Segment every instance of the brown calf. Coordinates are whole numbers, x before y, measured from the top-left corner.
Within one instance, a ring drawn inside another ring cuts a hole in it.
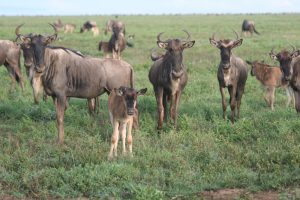
[[[119,134],[121,133],[123,148],[123,154],[127,153],[126,152],[125,139],[126,141],[126,128],[128,128],[127,140],[129,149],[129,153],[130,153],[132,157],[132,134],[131,134],[133,123],[133,117],[136,109],[137,96],[146,94],[147,88],[142,89],[138,91],[134,90],[136,89],[121,86],[119,89],[114,89],[109,96],[108,101],[108,106],[110,118],[111,123],[113,127],[113,132],[111,140],[111,145],[110,152],[108,158],[110,161],[113,157],[117,157],[117,147],[119,138]]]
[[[288,98],[286,106],[290,106],[289,105],[292,99],[294,104],[295,103],[292,88],[290,87],[289,86],[288,82],[283,80],[282,77],[283,75],[279,67],[272,67],[269,65],[257,62],[257,61],[252,62],[248,61],[246,61],[250,66],[251,64],[251,75],[256,77],[256,79],[260,81],[265,88],[266,89],[266,93],[264,97],[265,100],[272,110],[274,110],[275,94],[275,89],[279,87],[285,88],[286,92]]]
[[[64,25],[64,33],[73,33],[76,27],[76,25],[74,24],[68,24],[70,23]]]

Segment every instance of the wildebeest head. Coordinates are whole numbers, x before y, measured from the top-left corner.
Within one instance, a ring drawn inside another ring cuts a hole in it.
[[[261,66],[259,62],[258,61],[254,61],[252,62],[247,60],[246,63],[250,65],[251,67],[251,75],[254,76],[255,76],[257,69],[257,68]]]
[[[273,48],[269,54],[272,59],[275,60],[279,61],[280,65],[280,68],[283,73],[283,77],[286,81],[290,81],[292,76],[293,70],[291,66],[292,59],[296,57],[300,54],[299,50],[296,50],[294,46],[292,51],[289,51],[285,49],[278,53],[274,53],[274,49]]]
[[[26,45],[32,50],[33,56],[33,61],[35,66],[35,70],[38,72],[42,72],[44,70],[45,66],[44,59],[45,49],[47,45],[56,40],[57,36],[57,30],[54,25],[50,24],[53,28],[55,31],[55,33],[54,34],[49,36],[45,36],[38,34],[39,35],[33,34],[23,35],[19,33],[20,28],[23,24],[17,27],[15,32],[18,38],[22,41],[22,45]]]
[[[146,93],[147,89],[147,88],[142,89],[138,91],[132,88],[122,86],[118,89],[115,89],[116,94],[119,96],[123,97],[125,101],[126,105],[126,109],[127,115],[133,115],[136,106],[137,96],[140,95],[144,95]]]
[[[240,40],[238,35],[235,31],[236,37],[236,39],[234,40],[229,39],[217,40],[214,38],[215,34],[213,34],[212,38],[209,38],[210,43],[214,46],[220,49],[221,59],[221,64],[224,70],[225,69],[229,69],[230,67],[230,58],[232,53],[231,52],[232,49],[241,45],[243,40],[242,37]]]
[[[163,33],[158,34],[157,39],[157,45],[161,48],[166,50],[165,56],[164,57],[167,61],[172,67],[172,71],[173,75],[177,76],[179,76],[173,73],[183,73],[182,70],[182,64],[183,58],[182,54],[184,49],[193,47],[195,40],[191,41],[188,39],[190,39],[190,35],[187,31],[183,30],[187,35],[187,38],[183,40],[179,39],[170,39],[163,41],[160,38]]]

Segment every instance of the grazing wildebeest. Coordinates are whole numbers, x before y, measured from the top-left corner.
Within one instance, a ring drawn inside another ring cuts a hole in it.
[[[76,27],[76,26],[77,25],[68,23],[64,25],[64,33],[73,33]]]
[[[194,45],[195,41],[190,41],[190,35],[187,31],[183,31],[189,36],[185,40],[177,39],[170,39],[163,41],[160,38],[163,33],[158,34],[157,39],[157,45],[161,48],[167,50],[163,57],[158,57],[154,62],[149,72],[149,79],[153,86],[157,103],[158,119],[158,124],[157,129],[162,129],[164,119],[167,120],[167,101],[171,99],[170,111],[170,115],[174,123],[175,128],[177,124],[177,117],[178,107],[181,95],[183,90],[187,83],[188,78],[186,69],[183,63],[183,50],[186,48],[190,48]]]
[[[58,134],[58,142],[62,145],[64,138],[64,114],[68,97],[74,97],[90,99],[94,98],[106,92],[118,87],[123,86],[133,87],[133,70],[130,64],[122,60],[110,59],[102,59],[85,56],[75,51],[61,47],[53,47],[47,46],[57,38],[57,32],[54,26],[50,25],[54,28],[55,33],[49,36],[37,35],[22,35],[17,31],[17,35],[23,42],[27,41],[33,51],[34,59],[34,71],[41,74],[41,79],[45,92],[54,99],[56,110]]]
[[[113,45],[111,41],[111,43],[109,42],[100,41],[98,46],[98,50],[103,52],[108,59],[109,55],[109,54],[113,53]],[[118,46],[121,53],[125,48],[125,44],[124,46],[122,45],[120,46]],[[134,45],[130,43],[125,40],[126,44],[128,47],[132,47]],[[114,56],[117,57],[117,55]]]
[[[0,40],[0,66],[3,65],[5,66],[11,78],[11,88],[15,88],[16,80],[19,84],[23,91],[24,88],[24,84],[20,66],[20,56],[21,52],[20,51],[20,47],[15,43],[11,41],[7,40]]]
[[[123,154],[127,153],[125,144],[126,136],[126,129],[128,129],[127,137],[127,141],[130,155],[132,156],[132,143],[133,141],[131,132],[132,132],[133,123],[134,119],[133,120],[136,109],[137,99],[137,95],[143,95],[147,92],[147,88],[142,89],[138,91],[132,88],[124,87],[123,86],[119,88],[115,88],[110,94],[108,100],[108,106],[110,118],[111,123],[113,127],[113,132],[111,140],[111,147],[110,152],[108,157],[110,161],[114,156],[117,157],[117,147],[119,139],[119,135],[121,134],[123,147]]]
[[[107,21],[104,33],[105,33],[106,36],[108,34],[106,33],[113,31],[114,28],[118,28],[120,31],[121,32],[125,35],[125,25],[123,24],[124,23],[118,20],[110,20],[108,21]]]
[[[56,20],[53,24],[55,26],[56,30],[60,31],[63,30],[64,26],[61,20],[62,19],[60,19]]]
[[[243,21],[242,28],[242,32],[245,33],[250,33],[252,37],[253,33],[254,32],[259,35],[259,33],[255,28],[255,26],[254,21],[251,21],[246,19]]]
[[[80,29],[80,33],[81,33],[88,31],[93,29],[91,28],[97,27],[97,23],[94,21],[86,21]]]
[[[286,104],[287,108],[292,100],[294,104],[294,95],[291,87],[289,87],[289,83],[286,81],[282,79],[282,73],[279,67],[274,66],[273,68],[272,66],[256,61],[252,62],[250,61],[246,61],[250,66],[251,64],[251,75],[256,77],[257,81],[258,79],[264,87],[266,91],[264,98],[267,103],[271,108],[273,111],[274,109],[275,95],[275,89],[279,87],[285,88],[288,99]]]
[[[295,49],[294,46],[292,51],[285,50],[285,49],[278,53],[274,53],[273,48],[270,54],[271,58],[280,62],[280,68],[283,73],[283,80],[288,81],[294,92],[295,102],[295,108],[298,114],[299,112],[300,114],[300,55],[300,51]]]
[[[230,96],[231,118],[231,122],[234,123],[234,119],[237,111],[237,118],[240,114],[240,108],[242,96],[244,92],[244,89],[247,78],[247,74],[248,70],[247,65],[241,58],[232,55],[232,49],[241,45],[243,40],[244,39],[239,39],[238,34],[235,32],[237,38],[234,40],[229,39],[217,40],[214,38],[215,34],[213,34],[212,38],[209,38],[210,43],[214,46],[220,49],[220,53],[221,59],[219,66],[217,75],[219,83],[219,87],[222,99],[223,117],[225,120],[226,116],[226,101],[225,97],[224,88],[228,88],[228,91]]]

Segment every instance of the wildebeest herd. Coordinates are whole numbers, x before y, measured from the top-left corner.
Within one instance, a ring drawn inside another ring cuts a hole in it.
[[[132,154],[132,137],[131,133],[132,127],[138,127],[139,113],[137,103],[137,96],[145,94],[148,88],[138,90],[134,89],[134,68],[120,57],[126,45],[131,46],[125,39],[125,25],[121,21],[115,20],[108,21],[105,28],[105,34],[112,32],[111,39],[107,42],[100,41],[98,48],[106,53],[112,53],[112,58],[97,58],[84,55],[78,51],[64,47],[49,45],[56,40],[58,35],[58,30],[64,28],[65,33],[72,33],[76,27],[73,23],[63,25],[60,20],[51,25],[55,32],[50,35],[32,34],[34,33],[22,34],[20,30],[23,24],[15,28],[16,41],[0,40],[0,61],[7,68],[12,80],[12,88],[17,80],[23,90],[24,83],[20,70],[20,55],[22,49],[24,58],[24,65],[33,90],[34,102],[38,103],[41,96],[48,96],[52,97],[56,110],[56,115],[59,145],[64,142],[64,113],[68,106],[69,98],[74,97],[87,99],[89,112],[94,113],[96,109],[99,96],[105,93],[109,94],[108,107],[111,122],[113,129],[109,159],[117,156],[117,146],[120,133],[122,138],[123,153],[127,152],[125,143],[126,135],[126,129],[128,129],[127,140],[130,154]],[[294,47],[292,51],[284,50],[275,54],[272,48],[269,56],[280,63],[280,67],[273,67],[257,61],[245,61],[241,58],[232,55],[232,50],[242,45],[243,39],[234,31],[236,39],[216,39],[214,33],[208,41],[220,50],[220,62],[217,74],[222,101],[223,117],[226,118],[225,88],[227,88],[230,96],[231,120],[232,124],[240,114],[240,108],[248,73],[248,63],[251,67],[251,75],[255,76],[266,88],[265,100],[273,111],[275,98],[274,93],[276,87],[285,87],[288,95],[287,107],[292,100],[297,112],[300,112],[300,53]],[[165,50],[164,55],[157,55],[151,54],[151,58],[154,62],[149,71],[148,77],[153,87],[157,105],[157,130],[163,129],[163,122],[167,120],[168,101],[170,102],[169,114],[173,124],[176,129],[179,101],[188,80],[187,70],[183,62],[183,49],[192,48],[195,43],[188,31],[182,30],[186,37],[185,39],[162,39],[163,32],[157,35],[157,46]],[[81,28],[80,32],[92,30],[95,36],[100,33],[95,21],[86,21]],[[241,30],[259,34],[255,28],[253,21],[244,20]]]

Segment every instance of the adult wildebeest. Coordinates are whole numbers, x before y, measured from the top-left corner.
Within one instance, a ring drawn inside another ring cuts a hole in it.
[[[94,98],[106,92],[121,86],[126,86],[133,87],[133,70],[130,64],[124,61],[112,59],[101,59],[85,56],[75,51],[61,47],[53,47],[47,46],[57,38],[57,32],[54,26],[50,25],[54,28],[55,33],[49,36],[37,35],[22,35],[17,32],[17,36],[24,42],[28,43],[33,52],[34,58],[34,68],[36,73],[41,73],[41,79],[45,92],[54,99],[56,110],[58,134],[58,142],[63,144],[64,136],[64,114],[66,107],[66,102],[68,97],[74,97],[90,99]]]
[[[113,27],[113,33],[109,41],[109,46],[111,47],[112,51],[112,57],[114,58],[121,59],[121,52],[125,49],[126,45],[126,41],[125,36],[121,29],[118,27]]]
[[[253,33],[254,32],[259,35],[259,33],[255,28],[255,26],[254,21],[251,21],[246,19],[243,21],[242,28],[242,32],[245,33],[250,33],[252,37]]]
[[[106,33],[113,31],[114,28],[118,28],[120,31],[121,32],[125,35],[125,27],[124,23],[118,20],[111,20],[107,21],[104,33],[105,33],[106,36],[108,34]]]
[[[182,92],[187,83],[188,78],[186,69],[183,63],[183,50],[186,48],[190,48],[194,45],[195,41],[190,41],[190,35],[187,31],[183,31],[189,36],[185,40],[175,39],[170,39],[163,41],[160,38],[163,33],[158,34],[157,39],[157,45],[161,48],[165,49],[166,53],[161,57],[157,58],[154,62],[149,72],[149,79],[153,86],[156,98],[157,103],[158,119],[158,124],[157,129],[162,129],[164,119],[167,120],[167,101],[171,99],[170,111],[170,115],[176,128],[177,122],[177,117],[178,107],[181,95]]]
[[[76,26],[77,25],[68,23],[64,25],[64,33],[73,33],[76,27]]]
[[[298,114],[300,111],[300,55],[300,51],[295,49],[294,46],[292,51],[285,50],[285,49],[278,53],[274,53],[273,48],[270,53],[270,57],[275,60],[279,61],[280,65],[280,68],[283,73],[283,80],[288,81],[294,92],[295,100],[295,108]]]
[[[250,66],[251,64],[251,75],[256,77],[256,79],[260,81],[263,86],[265,87],[266,91],[264,98],[267,103],[271,108],[273,111],[274,109],[275,95],[275,89],[279,87],[285,88],[288,99],[286,104],[287,108],[292,100],[294,105],[294,96],[291,86],[290,88],[288,82],[282,79],[282,73],[279,67],[273,67],[269,65],[256,61],[252,62],[250,61],[246,61]]]
[[[113,53],[113,49],[115,45],[114,46],[113,42],[106,42],[100,41],[98,45],[98,50],[103,52],[105,56],[106,57],[108,58],[110,53]],[[116,44],[118,45],[117,48],[120,52],[121,53],[125,48],[125,44],[124,46],[122,45]],[[125,40],[126,44],[128,47],[132,47],[134,45],[130,43]],[[115,54],[114,56],[117,57],[119,56]],[[123,44],[123,41],[120,43]]]
[[[0,40],[0,66],[3,65],[5,66],[11,78],[11,88],[15,88],[15,86],[16,80],[19,84],[23,91],[24,88],[24,84],[20,66],[20,56],[21,52],[20,51],[20,47],[15,43],[11,41],[7,40]]]
[[[248,70],[247,65],[241,58],[232,55],[232,49],[241,45],[243,40],[244,39],[239,39],[238,34],[235,32],[237,38],[234,40],[229,39],[217,40],[214,38],[215,34],[213,34],[212,38],[209,38],[210,43],[214,46],[220,49],[220,53],[221,59],[219,66],[217,75],[219,83],[219,87],[222,99],[223,116],[224,120],[226,116],[226,102],[224,90],[227,86],[230,96],[231,118],[231,122],[234,123],[235,114],[236,110],[238,118],[240,114],[240,108],[242,96],[244,92],[244,89],[247,78],[247,74]]]
[[[64,26],[61,20],[62,19],[58,19],[52,24],[55,26],[56,30],[60,31],[63,30]]]
[[[114,89],[110,94],[108,100],[108,106],[110,118],[111,123],[113,127],[113,132],[111,140],[111,147],[110,152],[108,157],[110,161],[115,156],[117,156],[117,147],[120,133],[121,134],[123,147],[123,154],[127,153],[126,152],[125,139],[126,141],[126,127],[128,130],[127,137],[127,141],[129,149],[129,153],[130,153],[132,157],[132,143],[133,141],[131,131],[132,133],[132,128],[134,119],[134,115],[136,110],[137,98],[138,95],[143,95],[147,92],[147,88],[142,89],[138,91],[132,88],[124,87],[122,87]]]
[[[80,29],[80,33],[82,33],[90,30],[92,31],[94,36],[98,35],[99,34],[99,30],[97,26],[97,23],[94,21],[86,21]]]

